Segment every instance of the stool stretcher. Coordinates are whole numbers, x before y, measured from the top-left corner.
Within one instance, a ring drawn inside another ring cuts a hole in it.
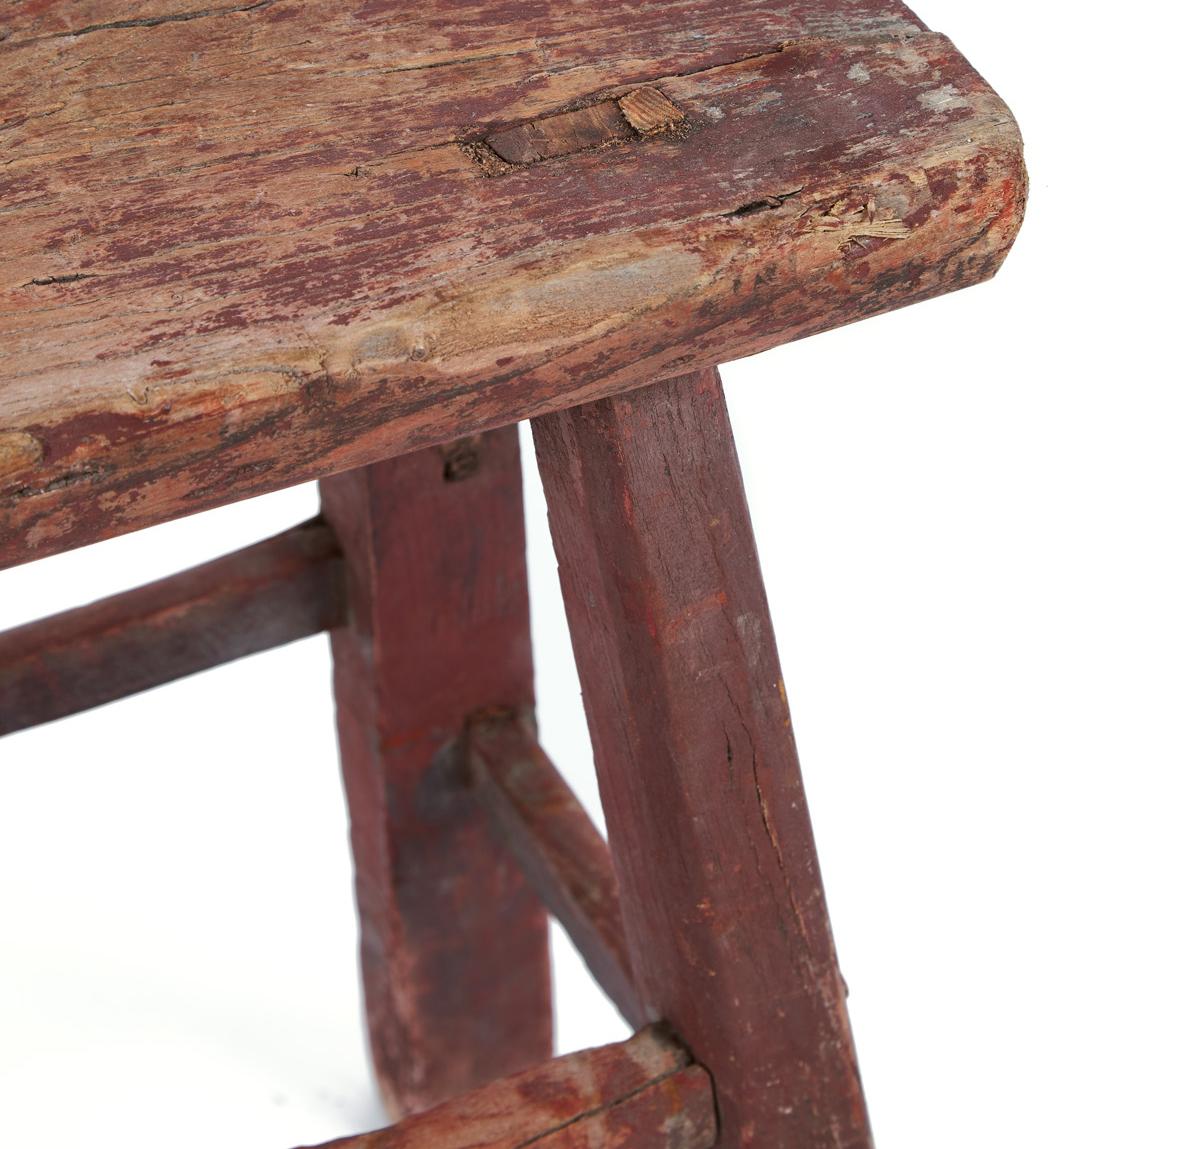
[[[500,840],[511,850],[533,888],[573,941],[596,980],[634,1028],[653,1020],[634,986],[620,914],[616,879],[607,845],[568,786],[539,745],[530,724],[513,715],[485,715],[470,724],[467,737],[468,760],[477,795],[488,812]]]
[[[342,621],[343,605],[340,551],[330,529],[316,520],[206,564],[123,593],[0,634],[0,736],[96,707],[225,663],[331,629]]]
[[[623,1042],[560,1057],[457,1098],[392,1127],[326,1144],[322,1149],[525,1149],[589,1149],[609,1145],[630,1149],[711,1149],[717,1132],[711,1084],[704,1069],[691,1063],[690,1055],[658,1028],[649,1028]]]

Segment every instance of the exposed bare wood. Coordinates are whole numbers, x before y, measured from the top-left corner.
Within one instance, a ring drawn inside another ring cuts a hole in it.
[[[529,722],[518,715],[493,714],[476,718],[468,728],[467,743],[468,760],[477,792],[502,840],[518,860],[528,880],[552,914],[559,920],[580,952],[596,980],[635,1028],[653,1020],[635,990],[621,920],[616,880],[607,846],[569,787],[539,745]]]
[[[330,629],[342,623],[343,608],[341,556],[332,532],[318,520],[214,561],[124,593],[0,634],[0,735],[70,715],[239,658]]]
[[[721,1149],[870,1149],[871,1138],[780,669],[729,421],[717,372],[709,371],[541,418],[534,433],[618,881],[624,925],[637,987],[649,1007],[667,1020],[713,1075],[718,1099]]]
[[[461,753],[461,734],[469,715],[487,706],[530,712],[533,696],[520,458],[516,427],[441,449],[433,448],[321,482],[322,507],[344,550],[349,604],[347,624],[332,633],[339,734],[354,853],[366,1010],[377,1077],[393,1116],[406,1116],[549,1057],[553,1046],[546,914],[509,853],[493,839],[484,813],[472,795]]]
[[[649,135],[683,127],[686,123],[686,115],[660,91],[652,86],[645,86],[633,90],[618,100],[618,105],[629,124],[641,135]]]
[[[7,6],[0,66],[0,249],[6,253],[0,283],[0,564],[16,563],[140,526],[646,384],[986,279],[998,267],[1020,224],[1025,185],[1020,138],[1007,108],[951,45],[893,0],[707,0],[534,6],[510,0],[425,5],[308,0],[215,5],[19,0]],[[506,159],[484,141],[511,141]]]
[[[691,1064],[688,1055],[659,1029],[647,1029],[625,1042],[562,1057],[489,1085],[387,1129],[330,1143],[323,1149],[519,1149],[535,1145],[542,1149],[595,1149],[599,1146],[620,1146],[624,1149],[710,1149],[715,1139],[716,1123],[711,1084],[704,1069]]]

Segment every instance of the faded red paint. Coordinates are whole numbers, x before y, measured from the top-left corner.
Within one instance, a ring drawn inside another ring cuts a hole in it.
[[[869,1149],[872,1143],[767,605],[720,381],[712,370],[535,420],[534,435],[594,752],[636,988],[650,1009],[667,1020],[714,1079],[720,1114],[719,1149]]]

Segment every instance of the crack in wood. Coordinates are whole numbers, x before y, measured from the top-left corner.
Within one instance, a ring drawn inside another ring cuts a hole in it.
[[[80,36],[100,31],[126,29],[138,27],[154,27],[168,23],[184,22],[207,17],[256,11],[272,6],[276,0],[257,0],[253,3],[229,7],[204,9],[188,12],[128,19],[90,25],[81,28],[55,33],[56,38]]]
[[[559,1123],[552,1125],[532,1136],[516,1143],[512,1149],[526,1149],[565,1129],[614,1110],[666,1082],[685,1070],[695,1067],[708,1072],[703,1066],[698,1066],[691,1054],[673,1032],[662,1023],[651,1026],[642,1032],[653,1036],[661,1042],[678,1046],[680,1056],[676,1064],[633,1088],[600,1102]]]
[[[742,205],[737,208],[721,214],[726,218],[741,218],[780,208],[787,201],[801,194],[805,189],[800,188],[795,190],[775,195],[769,195]]]
[[[97,480],[107,474],[109,469],[99,465],[86,465],[76,470],[67,472],[39,486],[25,486],[11,492],[8,497],[14,500],[24,500],[52,493],[78,484]]]
[[[68,284],[95,277],[94,275],[87,273],[73,273],[64,275],[54,275],[42,277],[35,277],[22,286],[46,286],[58,284]]]

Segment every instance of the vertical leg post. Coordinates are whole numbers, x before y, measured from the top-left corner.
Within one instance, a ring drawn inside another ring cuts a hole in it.
[[[365,1001],[376,1072],[387,1104],[397,1119],[551,1056],[552,1029],[546,915],[511,857],[493,841],[484,812],[471,794],[461,745],[467,717],[487,707],[531,714],[533,689],[519,448],[515,427],[443,448],[429,449],[322,481],[322,510],[345,552],[349,622],[332,633],[339,736],[355,863]]]
[[[595,756],[634,975],[646,1004],[671,1024],[716,1080],[722,1149],[869,1149],[871,1138],[768,609],[720,379],[711,370],[535,420],[534,433]]]

